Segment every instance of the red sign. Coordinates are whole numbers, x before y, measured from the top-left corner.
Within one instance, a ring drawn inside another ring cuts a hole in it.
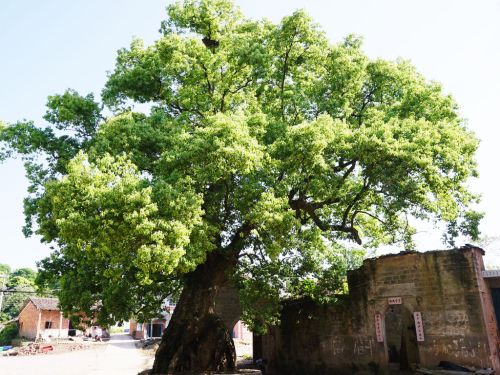
[[[424,337],[423,322],[421,312],[414,312],[414,316],[416,331],[417,340],[418,342],[422,342],[424,341]]]
[[[377,342],[384,342],[384,336],[383,329],[382,318],[381,314],[377,312],[376,314],[375,312],[375,326]]]
[[[389,298],[388,299],[388,304],[391,305],[398,305],[402,304],[402,297],[391,297]]]

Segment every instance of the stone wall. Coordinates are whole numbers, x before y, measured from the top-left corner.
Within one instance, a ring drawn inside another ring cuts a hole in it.
[[[376,259],[365,260],[362,266],[348,275],[350,295],[336,307],[319,306],[309,301],[290,302],[284,305],[281,325],[262,338],[262,357],[266,359],[271,373],[290,374],[353,374],[360,371],[376,373],[386,373],[391,369],[422,367],[433,367],[443,360],[474,367],[493,367],[500,373],[498,361],[499,346],[498,331],[493,329],[491,297],[481,278],[482,260],[482,249],[467,247],[461,249],[420,253],[415,252],[384,256]],[[414,313],[421,314],[423,331],[418,335]]]

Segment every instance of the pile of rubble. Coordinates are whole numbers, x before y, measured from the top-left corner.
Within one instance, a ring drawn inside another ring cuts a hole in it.
[[[472,368],[454,363],[449,361],[440,361],[439,366],[433,369],[422,368],[416,369],[417,373],[427,375],[460,375],[470,373],[468,374],[485,375],[494,375],[495,371],[490,368],[482,369],[478,369]]]
[[[68,342],[62,343],[30,343],[26,346],[10,348],[10,349],[2,353],[3,356],[25,356],[42,354],[46,354],[54,352],[64,352],[82,350],[92,347],[88,344],[84,343]]]
[[[22,356],[27,355],[35,355],[41,353],[45,354],[54,350],[52,345],[43,345],[36,343],[32,343],[28,345],[27,346],[18,348],[17,353],[18,351],[18,355]]]

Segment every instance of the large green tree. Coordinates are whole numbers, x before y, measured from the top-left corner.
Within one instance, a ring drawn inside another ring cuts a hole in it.
[[[398,243],[411,250],[413,230],[408,218],[450,222],[451,234],[477,234],[478,215],[468,209],[476,198],[467,190],[466,181],[477,173],[474,156],[478,143],[459,116],[456,103],[436,83],[425,80],[408,61],[371,60],[362,52],[360,39],[352,36],[332,46],[321,29],[301,10],[276,23],[246,19],[229,0],[188,0],[168,6],[168,19],[162,23],[160,40],[149,46],[135,39],[129,48],[120,50],[102,94],[102,101],[114,114],[106,118],[92,95],[82,96],[73,91],[49,97],[46,128],[27,122],[13,124],[3,129],[4,156],[17,153],[25,157],[27,173],[32,183],[25,205],[27,218],[26,235],[35,231],[56,248],[53,255],[40,263],[42,280],[58,280],[61,305],[67,312],[86,311],[99,302],[99,319],[107,322],[156,313],[165,296],[183,290],[156,356],[154,372],[234,369],[235,363],[234,347],[228,331],[213,309],[218,290],[231,279],[240,291],[245,320],[258,330],[277,320],[279,298],[308,294],[329,300],[344,288],[342,276],[352,260],[346,254],[350,242],[366,246]],[[134,103],[150,103],[151,111],[146,115],[132,111]]]

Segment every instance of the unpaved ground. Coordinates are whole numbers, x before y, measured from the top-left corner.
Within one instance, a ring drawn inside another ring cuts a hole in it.
[[[92,350],[85,350],[45,355],[14,357],[0,357],[0,374],[5,375],[23,375],[27,374],[50,375],[134,375],[143,370],[152,367],[152,359],[143,355],[139,352],[130,336],[123,334],[112,335],[110,341]]]
[[[247,341],[236,339],[234,339],[235,346],[238,359],[239,360],[248,360],[252,358],[253,352],[253,348],[252,343],[251,341]]]

